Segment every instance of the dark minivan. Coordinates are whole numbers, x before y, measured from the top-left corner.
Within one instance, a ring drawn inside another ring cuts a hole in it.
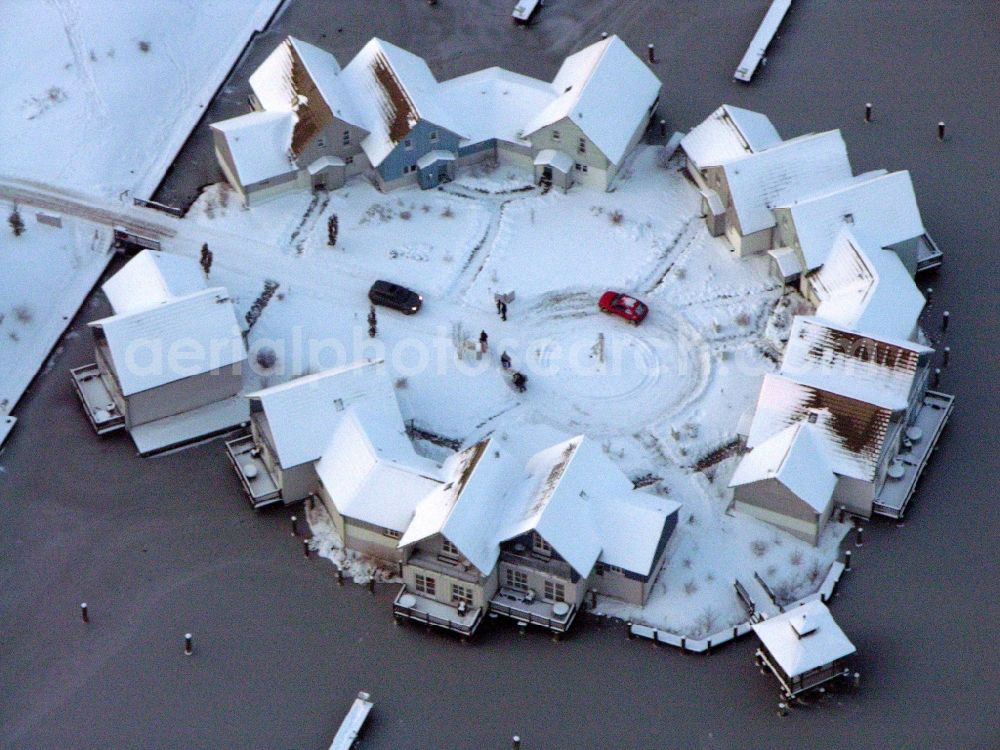
[[[368,294],[369,300],[374,304],[388,307],[409,315],[415,314],[422,305],[423,297],[410,289],[384,280],[378,280],[372,286]]]

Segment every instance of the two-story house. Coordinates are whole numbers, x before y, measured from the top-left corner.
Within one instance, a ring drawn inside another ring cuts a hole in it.
[[[248,434],[226,442],[227,453],[253,506],[259,508],[275,502],[294,503],[316,493],[320,487],[315,463],[321,458],[335,428],[350,407],[369,399],[395,404],[395,394],[383,361],[359,362],[299,377],[280,384],[246,394],[250,413]]]
[[[153,453],[226,430],[246,420],[246,406],[238,396],[242,388],[246,350],[231,298],[223,287],[209,287],[195,259],[145,249],[102,286],[115,314],[89,323],[94,338],[96,363],[72,370],[73,381],[92,425],[101,434],[120,427],[128,431],[141,454]]]

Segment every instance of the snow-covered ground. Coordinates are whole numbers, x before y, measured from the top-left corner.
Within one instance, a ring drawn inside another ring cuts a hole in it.
[[[0,183],[15,178],[128,203],[135,197],[148,199],[252,34],[270,17],[280,0],[201,0],[196,3],[168,2],[128,3],[127,8],[117,0],[13,0],[4,4],[0,35]],[[109,229],[66,216],[62,230],[37,224],[30,204],[19,207],[27,232],[16,238],[6,225],[13,206],[2,202],[0,297],[0,380],[0,416],[13,407],[106,265],[111,235]]]
[[[0,275],[0,359],[4,364],[0,378],[0,416],[7,414],[28,386],[52,347],[76,312],[80,304],[101,275],[109,257],[111,237],[110,228],[81,219],[63,216],[61,228],[37,222],[37,212],[22,206],[19,211],[26,229],[16,237],[7,225],[0,232],[0,256],[5,260]],[[12,211],[10,204],[0,203],[5,217]]]
[[[113,197],[125,192],[147,199],[255,30],[263,27],[279,0],[200,0],[196,3],[172,2],[128,3],[127,10],[119,0],[15,0],[4,4],[4,22],[0,26],[0,81],[0,115],[4,144],[0,152],[0,173]]]
[[[711,237],[699,217],[697,193],[674,164],[659,165],[654,148],[644,148],[609,194],[577,186],[567,194],[526,189],[531,177],[507,166],[460,173],[456,181],[437,191],[401,190],[381,195],[362,178],[327,196],[291,195],[246,211],[223,185],[208,189],[183,222],[171,249],[195,256],[206,241],[213,252],[212,281],[229,287],[241,311],[248,309],[270,277],[280,288],[248,336],[252,351],[274,348],[278,361],[271,371],[250,375],[249,386],[276,382],[361,357],[385,357],[395,375],[403,416],[436,435],[469,442],[494,429],[513,440],[529,424],[592,436],[629,476],[683,503],[680,524],[668,548],[668,561],[647,606],[640,609],[603,598],[600,611],[695,638],[746,620],[733,588],[734,579],[759,573],[779,595],[794,598],[813,592],[826,576],[846,527],[832,522],[817,549],[754,519],[726,514],[738,419],[753,406],[763,374],[776,366],[763,354],[773,336],[780,287],[768,276],[766,258],[735,259],[722,239]],[[424,308],[412,318],[379,308],[377,337],[367,334],[368,285],[383,276],[424,293]],[[639,329],[597,312],[596,297],[607,288],[635,293],[650,304],[651,314]],[[311,514],[317,548],[358,579],[372,572],[362,561],[346,557],[319,513]],[[511,389],[498,364],[501,350],[530,378],[525,394]],[[481,329],[489,333],[489,352],[480,359],[467,350],[460,360],[454,342],[477,339]],[[494,293],[516,292],[505,323],[496,314]],[[329,245],[329,220],[337,215],[336,243]]]

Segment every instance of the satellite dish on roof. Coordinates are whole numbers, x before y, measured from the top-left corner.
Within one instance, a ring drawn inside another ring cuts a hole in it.
[[[905,468],[901,462],[897,461],[894,461],[889,464],[887,471],[888,476],[893,479],[901,479],[905,474]]]
[[[258,474],[258,469],[254,464],[250,463],[246,463],[241,466],[241,470],[243,474],[246,478],[251,479],[255,478]]]

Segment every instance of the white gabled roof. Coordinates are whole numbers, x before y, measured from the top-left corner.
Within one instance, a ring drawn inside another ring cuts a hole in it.
[[[394,45],[374,37],[357,54],[341,72],[340,77],[355,103],[369,135],[362,142],[362,146],[372,165],[377,167],[421,118],[463,137],[461,119],[446,107],[439,94],[437,81],[423,59]]]
[[[506,541],[530,532],[537,532],[582,577],[588,576],[601,553],[602,545],[593,524],[593,513],[588,493],[598,490],[580,481],[584,472],[571,470],[579,447],[584,438],[581,435],[541,451],[528,461],[522,477],[513,492],[509,506],[509,514],[500,533],[500,541]]]
[[[811,134],[792,139],[758,152],[725,162],[721,166],[725,172],[732,203],[737,215],[741,232],[746,235],[774,226],[775,220],[771,209],[820,190],[826,190],[852,180],[851,168],[845,144],[838,129],[817,134]]]
[[[529,145],[522,131],[531,118],[555,100],[555,93],[549,83],[496,67],[492,67],[446,81],[439,85],[439,94],[442,104],[460,117],[462,133],[470,143],[479,143],[492,139],[520,145]]]
[[[125,314],[149,308],[173,299],[206,289],[207,283],[200,265],[192,258],[144,248],[106,282],[102,285],[102,289],[108,299],[115,314]]]
[[[730,487],[771,479],[777,480],[811,507],[816,513],[822,514],[828,508],[837,481],[825,442],[825,438],[814,425],[807,422],[798,422],[787,427],[755,447],[742,458],[730,482]]]
[[[295,167],[290,151],[292,136],[297,119],[295,114],[289,111],[267,111],[250,113],[211,124],[211,128],[222,133],[230,152],[237,178],[243,187],[293,171]]]
[[[803,271],[797,254],[793,248],[787,247],[780,247],[768,250],[768,255],[772,257],[783,279],[787,281]]]
[[[634,491],[630,481],[603,452],[598,444],[580,435],[538,452],[526,464],[521,479],[510,491],[507,502],[507,514],[499,534],[499,541],[503,542],[533,531],[542,536],[581,576],[586,577],[597,561],[643,575],[648,575],[655,561],[659,543],[670,515],[678,511],[680,503]]]
[[[856,649],[834,620],[828,608],[820,601],[814,600],[752,625],[759,639],[787,677],[793,678],[817,668],[825,666],[855,653]]]
[[[887,174],[881,172],[860,176],[853,181],[837,188],[801,198],[787,206],[792,217],[807,272],[813,270],[825,263],[838,233],[844,228],[858,228],[878,247],[884,248],[925,234],[909,171],[899,171]]]
[[[633,132],[649,115],[650,108],[659,95],[661,84],[659,80],[619,37],[613,36],[595,43],[572,55],[563,62],[552,84],[556,98],[524,126],[525,136],[567,118],[579,126],[607,158],[614,164],[621,164]]]
[[[548,165],[553,167],[564,173],[568,173],[572,170],[574,163],[573,158],[561,151],[553,149],[543,149],[538,152],[532,163],[537,166],[544,166]]]
[[[155,306],[115,315],[91,322],[89,326],[102,331],[123,395],[127,396],[192,376],[203,374],[242,361],[247,354],[232,302],[224,288],[214,287],[165,301]]]
[[[249,78],[251,88],[264,110],[272,112],[295,112],[314,103],[303,101],[302,97],[308,98],[311,91],[299,90],[296,85],[308,87],[302,74],[308,77],[332,114],[344,121],[361,128],[365,126],[340,78],[341,69],[336,59],[330,52],[290,36],[280,43]]]
[[[747,439],[747,446],[752,450],[788,427],[808,419],[824,440],[833,470],[836,474],[871,481],[874,477],[884,449],[893,410],[836,392],[797,382],[782,376],[768,373],[764,377]]]
[[[781,142],[780,136],[766,115],[729,105],[722,105],[700,124],[696,126],[681,140],[680,145],[691,162],[699,169],[720,164],[733,159],[771,147]]]
[[[382,360],[371,362],[360,362],[300,377],[278,385],[247,394],[248,399],[259,401],[267,421],[280,465],[286,469],[319,459],[323,452],[337,423],[348,408],[367,400],[381,401],[395,405],[395,394],[388,374]]]
[[[340,515],[401,533],[406,529],[419,502],[440,485],[438,466],[429,460],[417,455],[407,435],[395,401],[369,399],[347,410],[333,426],[332,434],[316,467],[317,473]]]
[[[809,283],[819,303],[816,310],[816,317],[863,334],[900,340],[909,340],[912,336],[925,303],[925,299],[895,251],[881,248],[854,232],[844,229],[839,234],[825,264],[809,276]]]
[[[496,440],[488,438],[450,457],[443,466],[441,476],[444,482],[418,504],[412,521],[399,543],[399,547],[406,547],[438,534],[453,543],[464,557],[484,575],[489,575],[496,563],[500,551],[496,533],[504,510],[503,496],[514,467],[512,454]]]
[[[932,353],[931,348],[910,341],[889,339],[852,331],[809,316],[795,316],[780,368],[782,375],[810,385],[839,392],[858,399],[897,410],[906,409],[917,373],[920,356]]]

